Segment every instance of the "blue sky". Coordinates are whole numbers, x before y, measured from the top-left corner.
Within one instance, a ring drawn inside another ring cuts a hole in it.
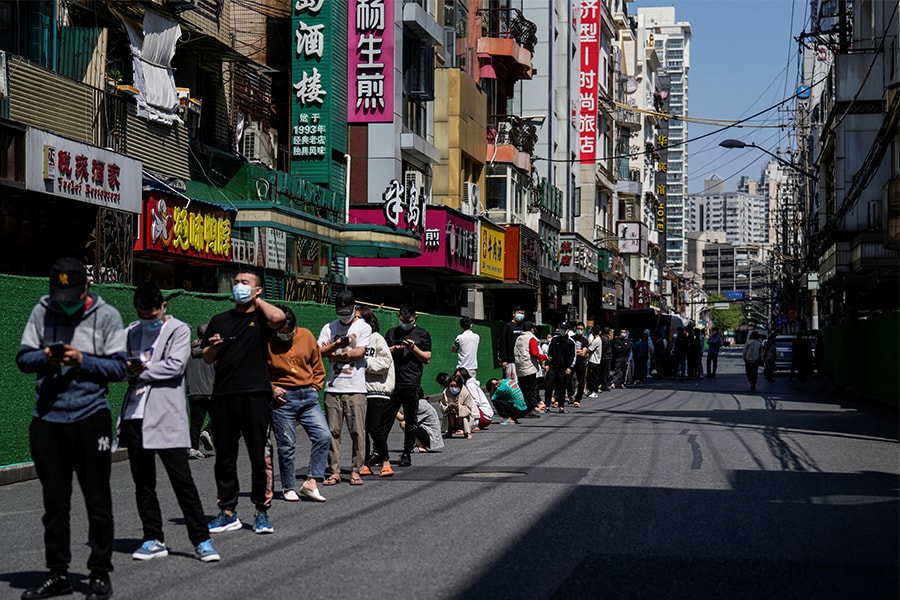
[[[639,7],[674,6],[676,20],[691,23],[692,33],[689,81],[689,117],[735,120],[742,119],[780,102],[794,93],[798,80],[798,47],[794,39],[807,26],[809,0],[677,0],[666,2],[638,0],[629,4],[628,13],[636,14]],[[769,157],[757,149],[726,149],[718,147],[719,141],[729,138],[752,142],[773,152],[790,146],[789,128],[780,129],[772,126],[791,123],[791,115],[784,110],[792,107],[794,103],[786,103],[781,111],[772,110],[754,119],[741,128],[735,128],[689,143],[689,193],[702,193],[704,179],[715,173],[727,180],[727,189],[732,191],[741,175],[757,179]],[[687,138],[694,139],[718,128],[691,122]]]

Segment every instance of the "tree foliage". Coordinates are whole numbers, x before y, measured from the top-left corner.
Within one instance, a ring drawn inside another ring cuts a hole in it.
[[[729,302],[729,308],[721,310],[713,309],[711,312],[711,318],[715,326],[721,331],[738,329],[744,319],[741,302],[737,302],[729,301],[723,296],[715,294],[709,294],[709,303],[720,302]]]

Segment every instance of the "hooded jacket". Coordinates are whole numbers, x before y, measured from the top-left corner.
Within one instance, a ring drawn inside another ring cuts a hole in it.
[[[125,332],[119,312],[97,295],[91,294],[84,310],[70,317],[45,295],[33,309],[24,330],[16,359],[17,365],[22,372],[37,375],[35,388],[36,404],[32,416],[48,422],[66,423],[84,420],[100,410],[111,409],[107,397],[109,381],[121,381],[127,373]],[[63,367],[50,365],[43,348],[60,341],[77,348],[84,355],[81,367]]]

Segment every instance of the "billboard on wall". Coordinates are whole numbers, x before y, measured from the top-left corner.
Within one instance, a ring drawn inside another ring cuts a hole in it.
[[[478,240],[475,221],[468,217],[451,211],[443,207],[431,207],[426,214],[426,226],[421,242],[421,256],[412,258],[349,258],[349,266],[354,267],[411,266],[425,268],[442,268],[465,274],[474,274],[478,256]],[[351,223],[369,223],[379,225],[390,225],[381,207],[352,207],[350,213]]]
[[[600,9],[597,0],[580,0],[580,26],[579,31],[580,53],[579,84],[579,107],[578,126],[580,163],[585,164],[595,163],[596,158],[597,130],[597,104],[599,77]]]
[[[392,122],[394,117],[394,2],[382,0],[349,0],[348,71],[348,123]]]
[[[184,256],[224,262],[230,261],[232,257],[232,227],[236,213],[197,201],[188,201],[181,197],[153,192],[147,198],[142,215],[139,235],[134,247],[135,251],[157,251],[179,256]]]
[[[504,250],[505,234],[503,229],[480,219],[480,236],[479,275],[502,281],[504,277]]]

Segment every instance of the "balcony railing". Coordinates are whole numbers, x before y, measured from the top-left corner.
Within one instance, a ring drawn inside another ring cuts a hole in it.
[[[482,36],[488,38],[500,38],[513,39],[520,46],[533,54],[537,41],[537,25],[525,18],[519,10],[514,8],[479,9],[479,14],[482,18]]]
[[[532,154],[538,138],[536,126],[529,120],[513,115],[496,115],[491,117],[491,124],[488,128],[487,137],[487,142],[496,146],[511,145],[523,152]]]

